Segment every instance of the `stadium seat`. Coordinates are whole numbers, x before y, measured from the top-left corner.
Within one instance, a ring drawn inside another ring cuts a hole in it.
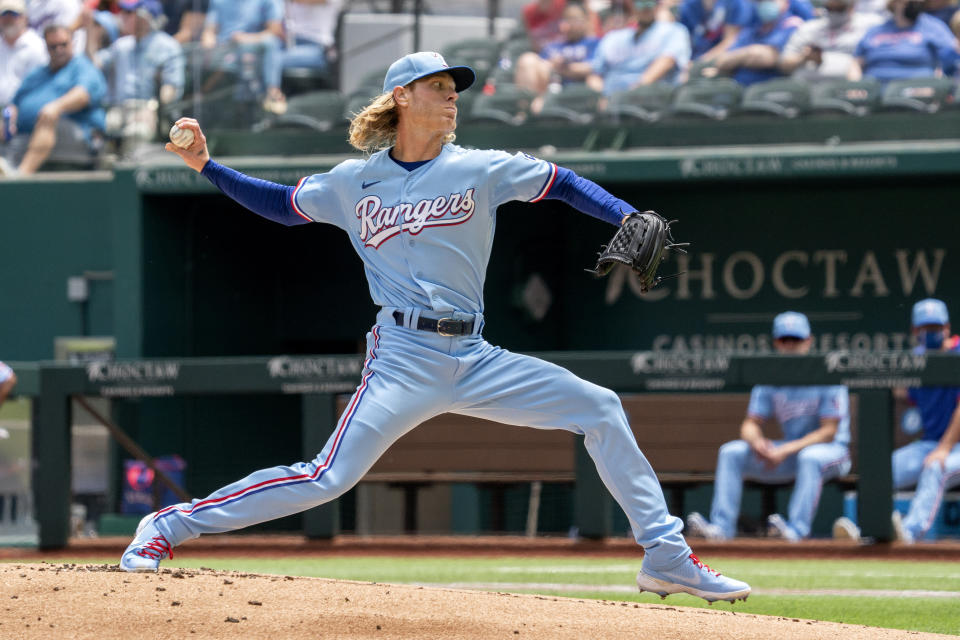
[[[461,65],[467,65],[474,69],[479,82],[483,81],[491,70],[496,66],[500,56],[501,42],[491,38],[475,38],[461,41],[445,46],[442,53],[446,61],[450,66]]]
[[[327,131],[335,127],[342,126],[342,119],[346,103],[346,97],[338,91],[329,90],[306,93],[290,97],[287,102],[287,112],[281,115],[271,115],[255,126],[254,131],[262,131],[270,129],[307,129],[315,131]]]
[[[593,121],[597,113],[597,107],[601,94],[592,90],[584,84],[578,84],[565,85],[560,92],[556,93],[549,92],[544,95],[544,103],[541,112],[535,117],[538,122],[557,122],[581,124],[587,124]]]
[[[774,79],[750,85],[745,89],[738,113],[747,114],[764,113],[786,118],[794,118],[808,110],[810,101],[809,85],[788,79]]]
[[[491,122],[515,125],[523,124],[528,117],[531,102],[535,96],[532,92],[519,88],[514,85],[501,85],[496,87],[496,92],[491,95],[481,94],[475,98],[468,117],[469,122]],[[461,113],[465,112],[464,105],[460,104]]]
[[[606,111],[608,118],[616,122],[623,121],[633,121],[652,122],[658,120],[662,114],[668,110],[675,90],[674,86],[663,84],[656,84],[637,87],[632,89],[611,94]]]
[[[704,117],[716,120],[723,120],[738,109],[743,91],[741,86],[730,78],[719,78],[717,79],[703,79],[692,81],[676,90],[670,110],[671,116],[681,116]]]
[[[480,90],[480,87],[476,87],[477,91],[469,91],[458,94],[458,99],[456,103],[458,110],[458,114],[457,118],[458,124],[462,123],[469,118],[469,116],[472,111],[474,102],[475,102],[478,96],[483,95]]]
[[[811,89],[811,100],[810,107],[812,112],[842,112],[850,115],[861,116],[866,115],[876,107],[879,102],[881,88],[878,81],[870,79],[855,81],[826,81],[814,84]]]
[[[370,96],[365,93],[354,93],[346,99],[342,114],[344,121],[351,121],[355,115],[364,109],[372,100],[372,96]]]
[[[501,60],[508,59],[513,63],[522,54],[526,52],[533,51],[533,44],[528,38],[508,41],[504,44],[499,55]]]
[[[883,88],[880,103],[880,110],[910,110],[928,113],[936,113],[946,102],[954,88],[952,80],[944,78],[930,78],[899,79],[891,81]]]
[[[281,87],[285,95],[289,96],[321,90],[328,89],[336,85],[331,70],[308,67],[289,67],[282,70]]]
[[[383,84],[388,68],[385,67],[372,70],[362,75],[356,89],[351,90],[351,94],[355,94],[361,91],[367,92],[371,91],[375,92],[371,95],[379,95],[382,91]]]

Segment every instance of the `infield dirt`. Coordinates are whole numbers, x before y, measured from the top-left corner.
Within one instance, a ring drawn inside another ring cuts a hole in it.
[[[626,638],[677,639],[823,639],[864,640],[949,638],[942,635],[737,613],[730,605],[720,604],[713,610],[657,605],[475,591],[206,570],[164,569],[159,573],[129,574],[109,565],[8,563],[0,565],[0,638],[134,639],[139,638],[314,638],[441,639],[445,640],[511,638],[601,640]]]

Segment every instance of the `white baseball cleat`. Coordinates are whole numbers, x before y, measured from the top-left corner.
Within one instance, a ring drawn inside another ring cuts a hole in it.
[[[131,572],[156,572],[159,568],[159,562],[164,559],[173,557],[172,546],[153,524],[154,512],[144,517],[138,525],[134,538],[121,557],[120,566],[123,570]]]
[[[700,537],[712,540],[724,540],[726,537],[719,526],[711,523],[698,512],[691,512],[686,518],[687,534],[694,537]]]
[[[639,590],[655,593],[664,598],[668,595],[676,593],[685,593],[703,598],[710,603],[719,600],[734,602],[739,599],[746,600],[751,591],[750,586],[744,582],[723,576],[700,561],[696,555],[692,553],[675,568],[667,571],[657,571],[643,567],[636,577]]]
[[[833,539],[847,539],[857,541],[860,539],[860,529],[853,521],[846,517],[840,517],[833,523],[832,530]]]
[[[767,523],[768,527],[767,532],[768,537],[778,538],[792,542],[800,541],[800,537],[780,515],[775,513],[768,516]]]
[[[901,515],[898,511],[894,510],[891,515],[891,519],[894,533],[895,540],[899,541],[906,544],[913,544],[915,541],[913,534],[904,526]]]

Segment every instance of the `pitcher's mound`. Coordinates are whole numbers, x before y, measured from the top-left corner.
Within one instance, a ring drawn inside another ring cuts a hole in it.
[[[596,640],[620,638],[692,639],[855,639],[932,638],[945,636],[737,613],[724,603],[714,610],[530,595],[524,595],[217,571],[166,569],[157,574],[129,574],[107,565],[41,564],[0,564],[0,637],[129,640],[137,638],[262,638],[272,640],[288,638],[464,639],[521,638]]]

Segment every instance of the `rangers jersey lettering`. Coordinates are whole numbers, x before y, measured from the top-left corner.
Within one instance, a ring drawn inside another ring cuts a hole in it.
[[[360,221],[359,237],[366,246],[377,248],[388,239],[404,231],[416,235],[426,227],[460,224],[471,218],[475,210],[475,204],[473,196],[476,189],[472,188],[463,193],[453,193],[448,196],[439,196],[433,199],[421,199],[416,204],[404,203],[384,207],[380,196],[370,195],[362,198],[355,207],[356,214]]]
[[[364,266],[373,302],[382,307],[419,308],[442,312],[482,313],[484,281],[493,241],[498,206],[511,200],[536,201],[546,196],[557,175],[556,165],[526,154],[486,150],[469,150],[447,143],[437,157],[411,170],[398,165],[384,150],[364,160],[347,160],[327,173],[313,175],[301,181],[291,199],[297,213],[312,220],[336,225],[347,233]]]

